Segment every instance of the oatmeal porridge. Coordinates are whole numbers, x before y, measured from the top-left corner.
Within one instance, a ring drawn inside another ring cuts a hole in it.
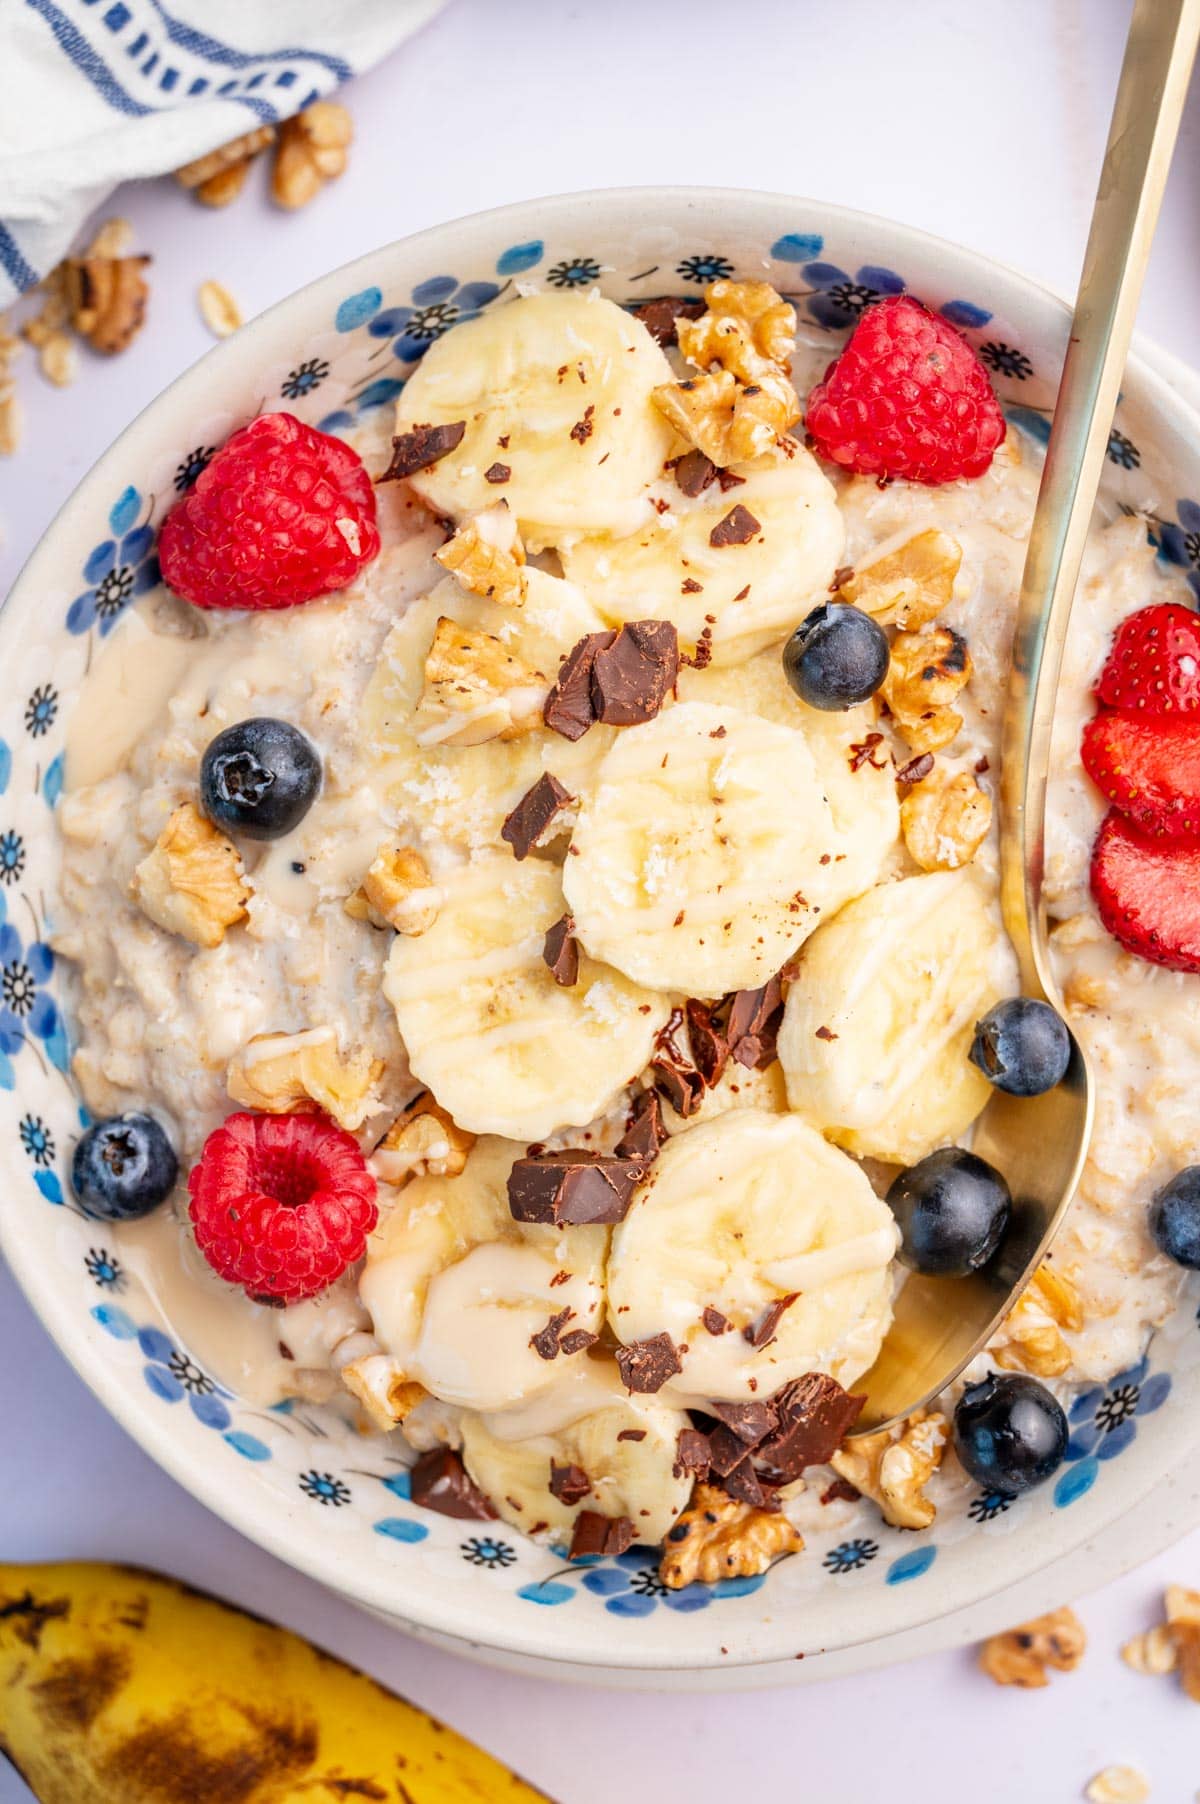
[[[344,1409],[415,1456],[414,1499],[456,1515],[494,1515],[579,1557],[660,1542],[667,1585],[760,1572],[832,1513],[922,1530],[965,1473],[1016,1493],[1055,1469],[1070,1392],[1134,1364],[1200,1254],[1200,1184],[1190,1170],[1200,945],[1152,902],[1200,831],[1160,749],[1200,702],[1195,617],[1133,517],[1097,525],[1089,544],[1056,725],[1046,876],[1055,973],[1097,1083],[1097,1127],[1082,1184],[1052,1251],[959,1395],[881,1434],[850,1434],[905,1271],[966,1273],[993,1257],[1010,1219],[1007,1186],[968,1146],[993,1085],[1031,1095],[1062,1078],[1069,1039],[1047,1005],[1024,1003],[999,914],[995,790],[1012,624],[1040,468],[1037,449],[1010,428],[967,341],[907,296],[870,308],[836,363],[767,284],[716,281],[697,304],[625,310],[598,295],[522,293],[433,344],[387,420],[345,445],[278,413],[235,433],[163,524],[163,584],[122,621],[86,682],[68,749],[57,945],[76,970],[76,1078],[95,1120],[74,1160],[80,1206],[116,1224],[122,1259],[157,1296],[180,1338],[241,1395],[267,1406],[292,1395]],[[1014,1399],[1033,1412],[1042,1442],[988,1467]]]

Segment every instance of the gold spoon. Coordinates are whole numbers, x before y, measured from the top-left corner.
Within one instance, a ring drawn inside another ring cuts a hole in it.
[[[1200,33],[1200,0],[1138,0],[1133,12],[1024,568],[1003,729],[1000,792],[1001,903],[1006,928],[1018,959],[1023,994],[1063,1006],[1049,964],[1043,886],[1045,801],[1055,700],[1068,622],[1149,253]],[[1014,1219],[1000,1254],[986,1271],[961,1280],[911,1274],[897,1299],[893,1322],[875,1364],[856,1387],[868,1395],[856,1432],[874,1431],[929,1403],[979,1353],[1013,1305],[1047,1249],[1079,1182],[1091,1134],[1094,1095],[1084,1054],[1073,1036],[1071,1058],[1063,1083],[1038,1098],[1016,1098],[997,1091],[977,1124],[973,1149],[1005,1175],[1014,1197]]]

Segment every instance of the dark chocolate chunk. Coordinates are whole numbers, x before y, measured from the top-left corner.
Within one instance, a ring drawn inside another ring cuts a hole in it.
[[[927,752],[911,759],[897,770],[897,781],[906,784],[915,784],[924,779],[934,767],[933,755]]]
[[[635,317],[641,321],[660,346],[666,348],[678,344],[676,321],[681,318],[690,319],[698,318],[705,310],[703,301],[662,297],[644,303],[632,310]]]
[[[774,1430],[778,1421],[778,1413],[772,1400],[741,1403],[714,1401],[708,1405],[708,1412],[732,1430],[747,1447],[755,1446]]]
[[[800,1293],[795,1291],[775,1300],[762,1313],[756,1322],[743,1328],[743,1338],[756,1350],[760,1350],[768,1344],[774,1336],[780,1320],[785,1312],[798,1298]]]
[[[843,1477],[839,1476],[821,1493],[819,1501],[824,1506],[836,1501],[856,1502],[861,1495],[857,1488]]]
[[[681,457],[675,469],[675,480],[682,493],[690,498],[698,497],[713,481],[717,474],[716,466],[702,451],[695,449]]]
[[[568,1559],[573,1560],[595,1557],[615,1557],[624,1552],[633,1544],[635,1537],[634,1525],[628,1517],[611,1518],[594,1511],[584,1509],[576,1518]]]
[[[681,1372],[682,1364],[678,1350],[668,1334],[664,1332],[618,1348],[616,1352],[616,1361],[624,1384],[631,1393],[656,1394],[669,1378]]]
[[[571,914],[565,914],[546,931],[543,947],[543,958],[558,984],[568,988],[574,986],[578,979],[579,969],[579,945],[574,936],[574,922]]]
[[[732,998],[726,1032],[732,1058],[747,1068],[764,1068],[775,1059],[777,1038],[783,1010],[782,982],[780,976],[774,976],[761,989],[737,991]]]
[[[549,1361],[558,1357],[563,1330],[567,1322],[573,1318],[575,1311],[569,1306],[550,1317],[545,1327],[530,1337],[529,1344],[543,1360]]]
[[[617,1156],[649,1161],[655,1159],[667,1135],[662,1123],[660,1102],[657,1094],[653,1089],[640,1091],[627,1118],[625,1132],[615,1149]]]
[[[418,1458],[411,1471],[411,1501],[415,1504],[454,1518],[468,1520],[487,1520],[496,1518],[496,1512],[486,1497],[471,1480],[459,1455],[449,1448],[436,1448]]]
[[[538,845],[550,824],[561,811],[571,805],[575,799],[551,773],[542,773],[502,822],[500,837],[510,845],[516,858],[522,861]]]
[[[618,1442],[623,1441],[639,1442],[645,1439],[647,1431],[643,1429],[627,1429],[620,1430],[616,1438]]]
[[[710,1452],[708,1438],[704,1433],[692,1428],[687,1428],[680,1431],[678,1438],[676,1459],[673,1468],[673,1476],[679,1477],[687,1472],[702,1478],[707,1476],[710,1468]]]
[[[391,461],[379,480],[386,481],[404,478],[432,465],[456,448],[464,436],[466,424],[464,420],[440,425],[417,424],[407,432],[393,438],[393,449]]]
[[[722,1487],[729,1496],[757,1508],[778,1508],[771,1489],[763,1483],[756,1471],[752,1459],[748,1455],[721,1478]]]
[[[706,1085],[711,1088],[718,1083],[725,1069],[729,1054],[729,1043],[719,1022],[718,1011],[713,1007],[693,999],[685,1003],[685,1015],[693,1060]]]
[[[685,1021],[682,1010],[674,1007],[667,1022],[656,1037],[651,1066],[655,1087],[666,1098],[681,1117],[688,1118],[699,1108],[705,1089],[703,1077],[679,1038]]]
[[[744,485],[746,479],[725,468],[718,468],[716,472],[718,483],[722,492],[727,492],[734,487]]]
[[[857,1419],[866,1397],[848,1394],[831,1376],[812,1372],[786,1385],[773,1400],[778,1412],[778,1425],[756,1448],[756,1458],[769,1479],[780,1484],[793,1482],[810,1465],[827,1463]]]
[[[484,479],[490,484],[504,484],[511,478],[511,466],[498,461],[492,464],[484,473]]]
[[[592,1484],[587,1472],[576,1464],[559,1465],[551,1458],[549,1486],[550,1493],[567,1507],[572,1507],[592,1492]]]
[[[560,1225],[615,1224],[625,1218],[635,1188],[644,1176],[648,1165],[645,1159],[625,1159],[580,1148],[517,1158],[511,1169],[507,1186],[510,1211],[516,1221]]]
[[[597,718],[592,696],[592,670],[597,654],[611,646],[617,636],[615,630],[588,635],[577,642],[565,659],[544,705],[543,718],[545,726],[571,741],[576,741],[586,733]]]
[[[569,1357],[584,1351],[596,1343],[599,1337],[588,1330],[578,1329],[563,1335],[559,1344],[562,1354]]]
[[[750,542],[761,530],[760,523],[743,504],[736,504],[712,529],[709,536],[709,544],[715,548],[743,545]]]
[[[718,1336],[728,1331],[731,1325],[728,1318],[714,1307],[710,1305],[705,1307],[702,1314],[702,1322],[705,1329],[710,1335]]]
[[[623,625],[608,646],[598,648],[592,663],[590,683],[594,716],[600,723],[617,726],[641,724],[656,717],[677,679],[679,664],[677,632],[672,623],[659,620],[642,620]]]
[[[708,1435],[709,1461],[711,1470],[722,1479],[740,1465],[753,1451],[730,1427],[718,1422]]]

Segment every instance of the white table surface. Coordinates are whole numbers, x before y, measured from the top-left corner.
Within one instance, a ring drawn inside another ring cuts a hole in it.
[[[234,210],[206,214],[166,181],[121,193],[117,201],[154,257],[150,323],[133,348],[107,365],[89,358],[76,386],[56,392],[24,372],[30,426],[20,458],[0,465],[0,593],[79,477],[123,425],[210,342],[195,310],[195,288],[210,276],[226,283],[248,315],[372,245],[468,211],[544,192],[663,180],[791,190],[896,216],[1000,257],[1065,291],[1075,282],[1129,7],[1124,0],[508,0],[451,0],[441,18],[346,94],[359,133],[347,175],[307,212],[289,217],[267,207],[262,170]],[[174,1572],[299,1629],[445,1717],[569,1804],[680,1804],[726,1792],[837,1798],[839,1804],[994,1804],[1075,1799],[1089,1776],[1108,1762],[1135,1762],[1152,1777],[1154,1804],[1186,1804],[1200,1789],[1200,1716],[1169,1681],[1138,1678],[1117,1659],[1120,1641],[1150,1622],[1165,1582],[1200,1584],[1200,1531],[1081,1604],[1092,1647],[1081,1670],[1040,1693],[998,1692],[963,1651],[932,1655],[876,1676],[726,1698],[608,1694],[477,1667],[399,1636],[269,1558],[201,1508],[127,1441],[52,1347],[6,1273],[0,1268],[0,1558],[130,1558]],[[1200,366],[1200,85],[1193,96],[1142,307],[1141,326],[1170,350]],[[0,1804],[28,1798],[7,1768],[0,1770]],[[1087,1559],[1063,1583],[1087,1588]]]

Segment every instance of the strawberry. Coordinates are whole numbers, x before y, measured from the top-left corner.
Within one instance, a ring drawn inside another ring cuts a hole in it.
[[[1099,700],[1110,708],[1155,715],[1200,710],[1200,614],[1179,603],[1156,603],[1140,609],[1121,622],[1095,692]]]
[[[1200,844],[1148,839],[1117,811],[1111,810],[1103,822],[1093,850],[1090,881],[1102,923],[1126,950],[1148,961],[1178,971],[1200,973]]]
[[[1200,838],[1200,718],[1100,712],[1084,729],[1081,750],[1084,767],[1105,796],[1147,835],[1180,838]]]

